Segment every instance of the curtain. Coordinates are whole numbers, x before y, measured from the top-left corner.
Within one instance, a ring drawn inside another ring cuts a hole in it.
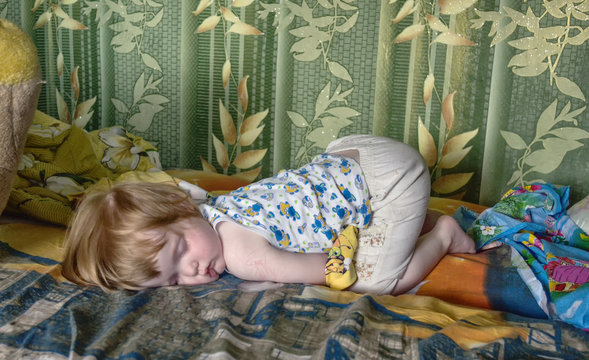
[[[31,35],[39,50],[45,82],[38,109],[89,131],[118,125],[156,145],[163,168],[202,169],[254,179],[273,175],[279,169],[298,166],[324,150],[330,140],[350,134],[369,133],[398,139],[420,150],[430,169],[433,195],[493,205],[510,187],[539,181],[571,186],[573,202],[589,193],[588,137],[589,117],[586,107],[589,76],[589,0],[394,0],[372,1],[338,0],[33,0],[14,1],[0,0],[0,16],[15,22]]]

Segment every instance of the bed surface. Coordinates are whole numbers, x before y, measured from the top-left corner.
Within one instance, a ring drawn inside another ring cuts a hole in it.
[[[218,357],[251,358],[387,358],[525,358],[542,356],[560,359],[588,358],[589,354],[589,333],[562,322],[546,319],[510,263],[512,253],[507,245],[473,255],[447,256],[413,293],[400,296],[378,296],[334,291],[322,286],[289,285],[246,282],[226,274],[216,283],[198,286],[151,289],[138,292],[125,291],[105,293],[95,288],[82,288],[65,281],[60,276],[61,247],[64,231],[62,227],[12,218],[0,225],[0,358],[60,358],[93,356],[99,358],[195,358]],[[462,202],[433,198],[429,208],[452,213]]]

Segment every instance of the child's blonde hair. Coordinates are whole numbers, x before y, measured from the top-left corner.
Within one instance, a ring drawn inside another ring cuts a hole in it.
[[[184,219],[201,215],[196,206],[187,195],[175,185],[160,183],[127,183],[113,186],[109,189],[92,191],[84,198],[78,207],[66,235],[66,254],[63,263],[62,273],[68,280],[83,286],[99,286],[105,290],[127,289],[136,290],[143,288],[139,285],[159,275],[156,265],[156,255],[164,245],[166,227]]]

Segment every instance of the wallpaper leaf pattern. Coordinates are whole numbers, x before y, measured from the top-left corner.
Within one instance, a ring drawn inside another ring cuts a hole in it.
[[[450,137],[455,119],[453,100],[456,93],[455,90],[446,95],[441,103],[441,112],[445,126],[438,130],[443,134],[443,138],[438,145],[443,151],[438,152],[434,139],[423,122],[421,116],[418,117],[418,147],[429,168],[432,181],[432,190],[435,195],[452,197],[462,199],[466,191],[459,192],[473,176],[474,172],[449,173],[441,174],[441,169],[451,169],[457,166],[467,155],[471,150],[473,146],[465,147],[470,140],[478,133],[478,129]],[[438,5],[422,3],[416,5],[412,0],[408,0],[400,7],[392,23],[398,23],[410,14],[415,13],[413,24],[403,29],[392,42],[397,44],[413,40],[425,34],[429,49],[434,42],[451,46],[473,46],[477,45],[465,36],[451,31],[444,21],[435,15],[436,11],[443,14],[458,14],[466,10],[476,2],[455,0],[439,1]],[[434,74],[430,71],[423,81],[423,94],[424,104],[428,104],[436,87]],[[446,147],[448,142],[461,145],[462,146]],[[467,141],[460,142],[455,139],[462,139]],[[390,1],[394,3],[398,1]],[[428,59],[432,56],[428,55]]]
[[[146,31],[154,29],[159,26],[163,18],[165,8],[163,3],[159,3],[153,0],[133,0],[125,2],[121,0],[116,3],[110,0],[102,1],[91,1],[85,0],[82,12],[85,16],[90,16],[93,11],[99,28],[110,23],[109,27],[115,34],[111,40],[112,49],[116,52],[122,54],[128,54],[135,53],[146,69],[137,79],[134,85],[131,104],[113,96],[111,100],[117,111],[124,115],[124,126],[131,131],[145,132],[149,129],[156,116],[165,109],[164,105],[169,102],[169,98],[162,94],[159,87],[165,78],[158,60],[145,49],[143,43]],[[131,5],[135,5],[137,10],[131,10]]]
[[[299,166],[323,150],[331,140],[348,134],[371,131],[405,141],[419,149],[429,167],[433,194],[491,204],[509,187],[543,180],[574,187],[573,201],[589,193],[586,164],[588,131],[586,64],[582,59],[589,47],[589,0],[535,0],[508,2],[497,0],[385,0],[374,2],[351,0],[126,0],[0,0],[0,15],[21,24],[38,43],[47,80],[40,109],[76,127],[94,130],[105,124],[118,125],[102,132],[105,166],[120,160],[132,167],[139,151],[159,165],[158,153],[141,151],[125,130],[149,139],[165,152],[162,165],[175,168],[184,148],[177,146],[181,139],[205,145],[191,155],[205,171],[229,173],[250,181],[262,176],[270,176],[284,166]],[[115,86],[102,90],[96,75],[102,62],[116,65]],[[204,65],[188,55],[179,63],[169,62],[170,55],[156,47],[166,38],[166,51],[179,48],[211,64]],[[190,74],[204,74],[187,88],[200,93],[182,94],[177,74],[190,67]],[[209,97],[188,110],[198,112],[185,120],[177,110],[184,102]],[[179,134],[178,127],[191,120],[190,134]],[[38,160],[30,153],[23,157],[23,167]],[[371,85],[383,78],[388,82],[383,89]],[[121,65],[134,67],[127,75]],[[392,110],[375,110],[375,104]]]
[[[360,114],[352,108],[338,105],[345,104],[347,97],[352,93],[353,87],[343,92],[340,84],[332,91],[332,85],[329,81],[324,88],[319,92],[315,105],[315,112],[309,121],[303,115],[293,111],[288,111],[287,114],[294,125],[299,128],[304,129],[305,133],[304,140],[300,147],[295,157],[299,165],[309,160],[310,156],[309,151],[314,147],[325,149],[332,140],[337,138],[340,131],[354,121],[350,119]]]
[[[472,20],[474,28],[481,28],[485,22],[491,22],[492,26],[489,35],[494,37],[491,45],[495,45],[503,41],[516,31],[516,27],[523,27],[534,35],[508,41],[509,45],[521,51],[511,58],[508,65],[517,76],[538,76],[548,70],[550,74],[550,84],[555,82],[558,89],[566,95],[585,101],[585,96],[578,85],[573,81],[565,77],[557,76],[559,63],[564,50],[569,46],[579,46],[589,40],[589,28],[585,28],[571,24],[572,17],[583,22],[589,20],[589,3],[584,0],[554,0],[542,2],[542,6],[546,9],[540,16],[536,16],[531,6],[525,14],[506,6],[503,7],[504,12],[489,12],[475,11],[480,18]],[[566,19],[566,26],[542,26],[541,20],[551,17]]]
[[[493,36],[492,46],[504,41],[520,27],[524,28],[533,35],[506,41],[510,46],[520,51],[510,58],[508,65],[515,75],[526,77],[537,77],[548,71],[550,86],[555,86],[563,95],[586,102],[586,97],[578,84],[564,76],[559,76],[562,55],[566,48],[572,46],[581,46],[589,40],[589,26],[583,27],[572,23],[572,18],[585,23],[589,20],[589,0],[546,0],[541,4],[544,9],[540,16],[536,15],[530,5],[525,13],[504,6],[502,11],[494,11],[490,12],[476,11],[479,18],[471,20],[473,28],[480,28],[487,22],[492,22],[489,36]],[[517,166],[507,184],[521,186],[534,182],[546,182],[537,174],[548,174],[556,171],[563,161],[566,154],[584,146],[580,141],[589,138],[589,132],[578,127],[577,116],[586,111],[586,105],[573,110],[569,100],[557,116],[558,100],[555,100],[544,110],[538,119],[534,138],[528,143],[517,133],[501,129],[501,135],[510,148],[524,151],[517,161]],[[557,19],[566,19],[566,26],[548,26],[543,23],[553,23],[551,17]],[[574,126],[554,127],[561,122],[568,122]]]
[[[93,115],[92,107],[96,101],[96,97],[83,101],[79,98],[80,94],[80,84],[78,74],[79,66],[75,66],[71,73],[69,83],[71,87],[69,103],[64,97],[58,88],[55,89],[55,97],[57,105],[59,119],[64,122],[69,124],[73,124],[81,128],[84,128]],[[62,0],[58,1],[44,0],[36,0],[32,10],[33,13],[38,11],[43,4],[47,4],[46,10],[39,16],[34,26],[34,30],[46,26],[56,25],[52,21],[53,18],[60,22],[55,29],[56,33],[59,29],[80,30],[87,30],[85,25],[71,18],[61,7],[65,5],[71,5],[77,2],[77,0]],[[58,46],[59,52],[57,56],[55,65],[59,78],[63,77],[65,64],[62,47],[58,40]],[[73,115],[70,109],[74,110]]]
[[[573,126],[555,127],[559,122],[568,122],[574,125],[578,123],[575,117],[585,111],[586,107],[579,108],[571,111],[571,102],[567,103],[557,116],[557,99],[549,107],[545,109],[538,120],[534,139],[528,144],[519,134],[502,129],[501,134],[510,148],[518,150],[523,150],[524,154],[517,160],[517,167],[507,185],[522,185],[537,182],[545,182],[540,178],[525,178],[532,173],[547,174],[557,170],[567,153],[583,146],[580,140],[589,138],[589,131]]]
[[[319,1],[313,6],[309,6],[308,1],[304,0],[299,4],[293,1],[285,0],[278,5],[261,3],[264,9],[259,15],[262,20],[272,13],[276,15],[275,20],[281,15],[279,22],[275,23],[280,31],[285,31],[294,21],[303,25],[288,30],[296,39],[290,48],[290,52],[294,60],[302,62],[313,62],[320,59],[322,69],[329,72],[337,82],[332,92],[332,82],[328,80],[317,95],[313,114],[303,114],[293,110],[287,111],[288,116],[292,123],[298,130],[303,132],[303,141],[298,147],[295,157],[296,165],[299,166],[310,161],[317,151],[324,150],[331,141],[339,137],[342,130],[354,123],[354,118],[362,114],[349,106],[347,98],[354,90],[354,80],[348,69],[339,61],[333,58],[331,54],[332,43],[338,40],[353,29],[357,22],[360,13],[355,0],[325,0]]]
[[[76,3],[78,0],[36,0],[32,10],[35,13],[40,7],[40,6],[47,2],[48,5],[46,10],[39,17],[34,27],[36,29],[40,28],[46,25],[54,18],[59,20],[58,28],[66,28],[72,30],[84,30],[88,28],[81,23],[71,18],[62,8],[63,5],[70,5]]]
[[[223,136],[224,143],[212,134],[217,163],[222,167],[224,173],[228,175],[231,164],[236,169],[234,175],[252,182],[261,173],[261,167],[250,169],[262,161],[268,149],[242,151],[242,148],[252,145],[264,129],[264,125],[259,126],[268,113],[268,109],[246,117],[249,103],[248,84],[249,74],[241,78],[237,87],[237,96],[239,104],[236,106],[228,102],[224,104],[219,98],[219,120]],[[196,29],[195,34],[205,33],[213,29],[221,22],[225,39],[223,49],[225,57],[221,80],[224,88],[228,87],[231,79],[237,79],[233,73],[230,58],[226,51],[229,47],[228,43],[230,34],[246,35],[263,35],[260,30],[244,22],[233,12],[232,7],[241,8],[250,5],[253,1],[227,1],[226,5],[219,1],[217,6],[218,10],[204,19]],[[193,13],[196,17],[213,6],[215,1],[201,0]],[[201,160],[204,171],[217,173],[216,169],[201,156]],[[236,123],[234,120],[229,109],[234,110],[236,114]],[[250,170],[244,173],[240,170]]]

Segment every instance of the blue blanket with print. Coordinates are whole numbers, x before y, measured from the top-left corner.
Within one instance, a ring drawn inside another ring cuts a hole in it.
[[[585,330],[589,330],[589,237],[570,218],[566,213],[569,201],[569,187],[556,187],[550,184],[535,184],[527,186],[514,188],[507,192],[497,204],[478,215],[463,207],[458,215],[462,224],[470,223],[467,233],[475,240],[478,249],[482,249],[496,241],[509,245],[521,255],[521,260],[526,266],[520,266],[520,274],[540,306],[550,317],[567,322]]]

